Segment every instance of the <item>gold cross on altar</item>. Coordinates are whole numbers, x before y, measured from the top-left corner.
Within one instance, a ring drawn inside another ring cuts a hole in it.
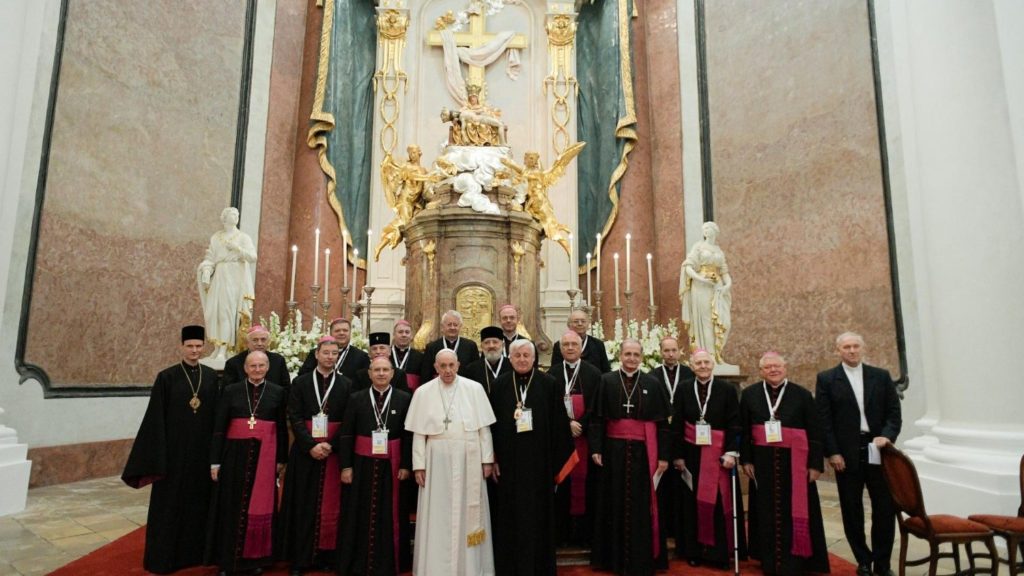
[[[469,32],[454,32],[454,40],[457,47],[476,48],[484,45],[494,40],[496,35],[486,30],[486,15],[482,14],[470,14],[469,19]],[[467,83],[480,86],[484,85],[484,67],[469,65]],[[527,45],[527,37],[522,34],[515,34],[506,48],[526,49]],[[443,46],[440,31],[431,31],[428,37],[428,45],[434,47]]]

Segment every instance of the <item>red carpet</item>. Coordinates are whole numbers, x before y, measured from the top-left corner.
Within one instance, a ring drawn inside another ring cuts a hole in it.
[[[148,574],[142,568],[142,561],[146,529],[142,527],[51,573],[51,576],[127,576]],[[704,567],[692,568],[682,562],[673,562],[669,571],[658,574],[683,574],[695,576],[728,576],[732,571],[713,570]],[[855,576],[856,566],[830,553],[832,574],[838,576]],[[610,574],[605,572],[596,572],[585,566],[577,567],[559,567],[558,574],[562,576],[581,576]],[[216,574],[216,569],[207,567],[187,569],[176,573],[182,575],[198,575],[207,576]],[[755,575],[762,574],[754,562],[742,562],[741,573]],[[284,564],[278,564],[273,570],[269,570],[264,574],[273,575],[283,575],[288,573]],[[311,572],[308,574],[329,574],[325,572]]]

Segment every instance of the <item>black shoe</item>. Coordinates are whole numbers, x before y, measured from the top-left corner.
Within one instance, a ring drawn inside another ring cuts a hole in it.
[[[697,567],[701,565],[701,560],[692,558],[687,560],[688,565],[692,567]]]
[[[856,570],[856,576],[873,576],[873,573],[871,569],[871,565],[868,563],[862,563],[864,564],[859,564]]]
[[[876,576],[896,576],[895,572],[890,568],[885,568],[885,569],[874,572]]]

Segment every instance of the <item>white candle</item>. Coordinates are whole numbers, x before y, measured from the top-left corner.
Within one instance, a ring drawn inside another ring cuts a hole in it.
[[[341,254],[342,254],[343,274],[343,287],[348,286],[347,257],[348,252],[347,249],[348,242],[347,239],[347,234],[343,234],[342,238],[343,242]]]
[[[654,305],[654,288],[653,284],[652,261],[652,254],[648,252],[646,256],[647,264],[647,268],[649,288],[649,298],[650,306],[653,307]]]
[[[616,251],[613,256],[614,262],[615,298],[615,305],[617,308],[620,304],[619,295],[619,255]]]
[[[320,232],[319,228],[315,228],[315,243],[314,254],[315,260],[314,267],[313,284],[316,284],[319,274],[319,252],[320,236]]]
[[[587,293],[586,304],[589,308],[591,301],[592,296],[591,275],[591,270],[590,272],[591,265],[592,255],[589,251],[586,255],[586,266],[587,288]]]
[[[570,276],[569,281],[569,288],[571,289],[575,288],[574,284],[578,283],[577,274],[578,271],[576,265],[574,257],[575,250],[574,243],[574,237],[571,232],[568,236],[568,241],[570,249],[569,252]]]
[[[601,290],[601,233],[597,233],[596,236],[596,283],[597,291],[600,292]]]
[[[325,260],[324,291],[324,301],[327,302],[329,301],[329,282],[330,260],[330,256],[331,252],[330,248],[325,248]]]
[[[368,229],[367,234],[367,258],[366,273],[365,277],[368,285],[370,281],[370,263],[373,246],[372,245],[372,230]]]
[[[298,249],[297,245],[293,245],[291,249],[292,251],[292,264],[291,271],[290,294],[289,301],[295,301],[294,291],[295,292],[297,253]]]
[[[356,288],[358,284],[358,258],[359,252],[357,248],[354,248],[353,251],[354,258],[353,267],[353,273],[352,296],[352,304],[356,303],[358,299],[357,296]]]
[[[627,233],[625,237],[626,241],[625,264],[625,292],[630,294],[631,288],[631,283],[630,279],[631,273],[631,234]]]

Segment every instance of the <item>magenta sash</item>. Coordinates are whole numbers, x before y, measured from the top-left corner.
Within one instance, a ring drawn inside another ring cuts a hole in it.
[[[586,436],[586,429],[582,434],[574,439],[575,449],[579,460],[570,475],[570,516],[581,516],[585,514],[586,508],[586,480],[588,469],[588,444]],[[577,422],[585,413],[584,398],[582,394],[571,394],[573,414]]]
[[[809,521],[808,482],[808,470],[807,461],[809,450],[806,430],[782,426],[782,442],[767,443],[763,424],[754,424],[751,428],[754,445],[772,448],[783,448],[791,450],[791,496],[792,538],[791,553],[796,556],[807,558],[812,555]]]
[[[399,486],[398,473],[400,466],[400,459],[401,443],[400,439],[393,439],[388,441],[388,454],[372,454],[372,437],[359,435],[355,438],[355,453],[360,456],[371,458],[386,459],[390,460],[392,475],[392,513],[394,558],[396,569],[399,565],[398,553],[399,549]]]
[[[320,515],[318,549],[323,550],[336,550],[338,520],[341,512],[341,501],[340,474],[338,456],[333,452],[323,461],[324,467],[324,479],[320,501]],[[341,422],[328,422],[328,433],[327,438],[313,438],[318,441],[325,441],[329,438],[333,437],[340,426]],[[312,434],[312,420],[305,420],[307,429]]]
[[[712,444],[699,446],[700,452],[700,472],[697,481],[696,497],[698,542],[708,546],[715,546],[714,513],[717,497],[721,495],[725,517],[731,517],[733,504],[730,487],[730,472],[719,464],[724,451],[725,432],[712,429]],[[686,421],[684,429],[684,438],[686,442],[696,446],[696,429],[694,424]],[[733,547],[733,536],[731,531],[726,530],[728,549]]]
[[[406,373],[406,378],[408,387],[410,392],[414,392],[420,385],[421,377],[419,374]]]
[[[629,419],[607,419],[606,424],[606,433],[608,437],[612,438],[645,442],[648,457],[650,484],[650,511],[652,522],[652,545],[653,557],[657,557],[660,553],[660,537],[657,498],[656,490],[653,480],[658,464],[657,430],[654,422]]]
[[[235,418],[230,421],[225,437],[232,440],[249,439],[256,439],[260,441],[259,454],[248,506],[245,540],[242,554],[242,558],[262,558],[272,555],[272,523],[276,500],[276,422],[258,419],[253,429],[249,429],[248,418]]]

